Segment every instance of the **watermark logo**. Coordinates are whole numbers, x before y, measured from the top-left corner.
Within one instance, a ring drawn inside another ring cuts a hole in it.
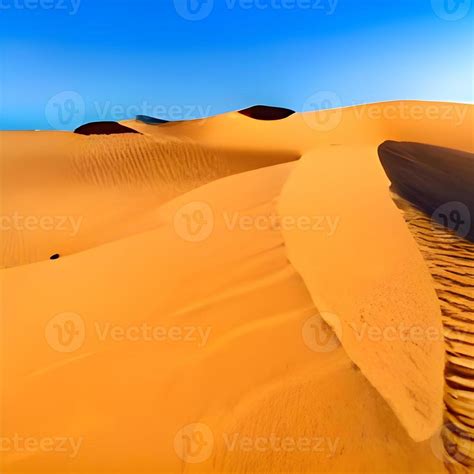
[[[457,21],[462,19],[466,17],[470,11],[472,4],[472,0],[431,0],[431,4],[434,12],[440,19],[447,21]]]
[[[206,424],[200,423],[194,423],[185,426],[179,430],[174,439],[174,448],[178,457],[186,463],[195,464],[201,463],[207,461],[212,455],[214,448],[214,436],[210,428]]]
[[[46,119],[53,129],[60,130],[73,129],[78,127],[84,123],[85,115],[85,101],[77,92],[69,91],[64,91],[51,98],[46,105],[45,112]]]
[[[469,208],[464,203],[456,201],[452,201],[444,204],[437,208],[432,217],[433,222],[439,224],[448,229],[451,230],[461,237],[465,237],[471,232],[471,216]]]
[[[339,317],[331,313],[321,313],[321,315],[315,315],[307,320],[304,324],[302,330],[302,335],[304,342],[308,348],[314,352],[323,353],[328,353],[337,349],[341,346],[338,336],[340,337],[342,333],[342,326]],[[330,321],[331,325],[327,324],[325,320]]]
[[[327,132],[333,130],[339,126],[342,120],[342,103],[340,98],[335,92],[329,91],[319,91],[307,99],[303,106],[303,119],[309,127],[319,132]]]
[[[45,330],[45,338],[51,348],[57,352],[66,353],[71,353],[81,348],[85,340],[85,324],[81,316],[75,313],[62,313],[53,317],[47,324]]]
[[[180,208],[174,217],[174,228],[177,235],[187,242],[197,243],[205,240],[213,233],[215,222],[214,213],[210,205],[204,202],[195,201],[187,204]]]
[[[214,7],[214,0],[174,0],[174,3],[176,11],[183,19],[190,21],[198,21],[206,19],[212,12]]]

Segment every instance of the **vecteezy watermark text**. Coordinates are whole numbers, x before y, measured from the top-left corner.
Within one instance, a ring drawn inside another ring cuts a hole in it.
[[[59,436],[55,437],[46,437],[22,436],[16,433],[9,437],[0,437],[0,453],[25,453],[27,454],[40,452],[45,453],[53,453],[66,454],[71,458],[75,458],[79,452],[83,442],[83,438],[63,437]]]
[[[23,215],[17,212],[9,215],[0,215],[0,231],[20,231],[20,232],[41,230],[46,232],[53,231],[63,232],[73,237],[78,234],[83,221],[83,216],[45,216]]]
[[[331,15],[335,13],[339,0],[224,0],[223,7],[229,10],[241,9],[242,10],[249,10],[253,9],[262,11],[269,10],[292,10],[319,11],[327,15]],[[213,12],[215,5],[215,0],[174,0],[175,10],[183,19],[191,21],[199,21],[208,18]]]
[[[87,328],[84,320],[78,313],[65,312],[56,315],[48,321],[45,327],[45,340],[53,350],[63,353],[71,353],[80,349],[86,341],[94,339],[100,343],[161,343],[165,342],[195,344],[200,348],[204,347],[208,342],[212,331],[212,327],[188,325],[178,326],[153,325],[146,322],[134,325],[123,325],[110,322],[101,322],[95,321],[91,332],[91,327]]]
[[[95,330],[99,341],[103,342],[109,340],[113,342],[162,342],[166,341],[175,342],[194,343],[203,348],[208,342],[212,329],[211,327],[191,326],[173,326],[169,327],[163,326],[153,326],[147,323],[143,323],[139,325],[131,325],[126,327],[110,323],[99,324],[95,323]]]
[[[66,12],[71,16],[75,15],[78,13],[82,0],[0,0],[0,11],[3,10],[53,10]]]
[[[230,452],[236,451],[249,452],[253,451],[261,453],[272,452],[283,452],[290,453],[295,452],[318,453],[326,453],[327,457],[333,457],[336,453],[340,440],[339,438],[333,439],[326,437],[315,437],[303,436],[299,437],[285,436],[279,436],[275,434],[268,436],[245,436],[238,433],[228,434],[224,432],[223,437],[226,448]]]

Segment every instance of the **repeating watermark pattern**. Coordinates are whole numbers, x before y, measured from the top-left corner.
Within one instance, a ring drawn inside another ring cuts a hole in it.
[[[350,112],[356,120],[407,120],[422,121],[429,120],[453,122],[455,126],[461,126],[467,118],[468,108],[460,104],[439,103],[419,104],[415,102],[404,101],[389,103],[380,103],[355,105],[348,107],[343,107],[341,97],[334,91],[321,91],[312,95],[303,105],[303,119],[309,127],[319,132],[328,132],[337,128],[341,123],[343,119],[344,108],[350,108]]]
[[[143,323],[139,325],[131,325],[126,327],[111,323],[105,323],[103,324],[95,323],[95,332],[100,342],[112,341],[113,342],[163,342],[167,341],[174,342],[194,343],[200,348],[204,347],[208,342],[212,331],[212,327],[192,326],[154,326],[147,323]]]
[[[66,455],[70,458],[76,458],[80,450],[83,443],[83,438],[63,437],[42,437],[24,436],[17,433],[10,437],[0,437],[0,453],[14,453],[31,454],[40,452],[43,453],[52,453]]]
[[[352,330],[355,337],[358,342],[368,341],[373,342],[393,342],[397,341],[418,343],[416,342],[432,342],[439,341],[443,342],[447,332],[441,326],[431,326],[409,325],[402,323],[395,324],[382,327],[365,322],[359,325],[350,323],[349,326]]]
[[[208,343],[212,330],[211,326],[176,326],[152,325],[146,322],[135,325],[121,325],[108,322],[99,322],[95,321],[92,329],[87,337],[101,343],[109,342],[114,343],[136,342],[145,343],[161,343],[165,342],[195,344],[200,349]],[[82,317],[75,313],[61,313],[52,318],[45,327],[45,338],[50,347],[57,352],[66,353],[71,353],[81,349],[86,341],[86,326]]]
[[[224,212],[223,217],[226,229],[230,231],[238,230],[245,231],[259,231],[278,230],[283,231],[300,230],[306,232],[319,232],[323,233],[331,238],[336,232],[340,223],[340,216],[334,216],[317,215],[311,216],[280,216],[276,214],[262,215],[246,215],[239,212]]]
[[[433,222],[453,231],[462,238],[468,236],[471,230],[471,214],[469,208],[464,203],[457,201],[453,201],[444,204],[437,208],[432,217]]]
[[[140,115],[153,117],[171,121],[184,121],[202,118],[206,118],[212,115],[212,105],[192,104],[176,104],[166,105],[153,103],[147,100],[143,100],[139,103],[135,104],[116,104],[110,101],[101,102],[97,101],[92,102],[94,116],[99,121],[110,120],[117,121],[130,119]]]
[[[175,213],[173,222],[175,231],[179,237],[188,242],[202,242],[211,236],[215,228],[217,218],[221,219],[227,231],[232,232],[239,230],[244,232],[285,231],[299,230],[305,232],[318,232],[330,237],[336,233],[340,224],[340,216],[319,215],[305,216],[280,216],[276,213],[257,215],[243,213],[238,211],[232,212],[223,210],[218,215],[207,202],[195,201],[184,205]]]
[[[365,118],[372,120],[409,120],[420,121],[429,120],[454,122],[455,126],[459,126],[463,124],[466,119],[468,111],[466,107],[461,104],[438,103],[424,104],[418,104],[414,102],[401,101],[390,103],[380,104],[380,103],[360,105],[353,108],[355,116],[358,120]]]
[[[140,115],[170,121],[186,121],[207,118],[212,115],[212,105],[194,104],[158,104],[145,99],[139,102],[130,104],[122,104],[109,101],[90,101],[86,104],[85,99],[79,93],[71,91],[65,91],[57,94],[48,101],[45,108],[45,115],[48,122],[53,129],[58,130],[74,129],[85,123],[86,111],[90,121],[119,121],[133,119]]]
[[[318,11],[326,15],[333,15],[337,8],[339,0],[224,0],[224,8],[231,10],[241,9],[242,10],[293,10]],[[215,5],[214,0],[174,0],[176,12],[184,19],[190,21],[200,21],[209,17],[213,12]]]
[[[86,335],[86,330],[84,321],[81,316],[75,313],[65,312],[54,316],[47,324],[45,330],[45,337],[47,342],[52,349],[61,353],[71,353],[80,349],[84,343]]]
[[[244,435],[239,432],[228,433],[224,432],[222,438],[223,446],[228,453],[242,452],[246,453],[253,452],[265,454],[270,452],[279,453],[304,453],[325,455],[329,458],[334,457],[341,445],[341,439],[322,436],[283,436],[272,433],[268,435],[252,436]],[[209,460],[214,451],[216,440],[215,436],[208,424],[200,423],[194,423],[185,426],[178,431],[174,439],[174,448],[177,455],[182,461],[192,464],[198,464]]]
[[[79,11],[82,0],[0,0],[0,11],[5,10],[30,10],[28,11],[37,10],[47,10],[64,12],[71,16],[76,15]]]
[[[244,436],[239,433],[228,434],[224,433],[223,437],[227,451],[232,452],[238,451],[243,452],[256,452],[260,453],[275,452],[294,453],[298,452],[316,454],[314,453],[324,454],[328,457],[333,457],[337,452],[340,442],[339,438],[322,437],[318,436],[313,437],[307,436],[296,437],[288,436],[279,436],[275,434],[268,436],[255,436],[257,437]]]
[[[197,464],[207,461],[211,456],[214,450],[214,435],[208,425],[201,423],[192,423],[181,428],[176,434],[174,440],[174,448],[177,455],[184,462],[192,464]]]
[[[63,130],[76,128],[84,123],[86,108],[85,102],[82,96],[76,92],[72,91],[64,91],[52,97],[48,102],[45,109],[45,115],[48,122],[53,129],[58,130]]]
[[[472,5],[472,0],[431,0],[431,4],[434,12],[440,19],[447,21],[457,21],[462,19],[466,17],[469,13],[471,9]]]
[[[329,353],[339,348],[341,344],[338,337],[342,337],[342,325],[339,317],[331,313],[324,312],[319,315],[315,315],[305,321],[302,330],[302,334],[303,340],[307,347],[314,352],[323,353]],[[330,321],[331,326],[325,322]]]
[[[78,236],[83,220],[83,216],[42,216],[24,215],[17,212],[12,213],[14,214],[6,215],[0,215],[0,231],[18,231],[22,232],[39,230],[48,232],[53,231],[62,232],[72,237]]]

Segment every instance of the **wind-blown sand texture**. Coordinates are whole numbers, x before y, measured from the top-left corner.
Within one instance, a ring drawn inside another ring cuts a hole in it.
[[[377,104],[330,111],[295,114],[280,120],[258,120],[236,112],[201,120],[153,125],[133,120],[122,123],[143,135],[82,136],[64,132],[0,132],[2,179],[2,447],[0,468],[3,473],[64,472],[93,474],[101,472],[302,473],[327,472],[470,472],[472,436],[471,357],[467,340],[456,337],[457,332],[471,327],[469,248],[463,239],[451,240],[447,266],[441,245],[427,250],[422,243],[432,236],[427,217],[422,235],[412,228],[425,216],[398,209],[376,150],[385,140],[424,143],[473,153],[471,105],[408,102]],[[464,431],[443,435],[451,456],[446,456],[438,439],[442,416]],[[361,316],[385,336],[359,337]],[[400,322],[419,329],[407,338],[384,330],[398,328]],[[69,216],[69,226],[44,225],[44,217]],[[66,450],[44,448],[61,437],[68,441]],[[455,320],[459,323],[444,341],[438,334]],[[18,438],[36,441],[35,449],[18,448]],[[313,226],[304,226],[297,216],[309,218]],[[470,312],[459,319],[460,304]],[[449,368],[443,381],[445,359]],[[25,217],[36,217],[25,226]],[[452,279],[444,271],[457,272]]]

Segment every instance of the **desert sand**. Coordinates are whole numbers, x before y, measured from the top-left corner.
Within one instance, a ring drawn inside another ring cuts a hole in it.
[[[326,472],[468,472],[473,463],[470,376],[469,339],[443,335],[454,319],[463,321],[464,334],[472,334],[472,253],[466,240],[455,240],[467,254],[462,267],[450,259],[448,270],[459,273],[449,288],[440,271],[446,239],[461,239],[426,225],[426,232],[413,229],[424,215],[390,194],[390,182],[376,152],[384,141],[417,142],[473,153],[473,106],[446,103],[396,102],[286,116],[278,120],[262,120],[236,112],[189,122],[154,124],[131,120],[121,124],[141,134],[86,136],[65,132],[1,132],[2,200],[2,429],[1,470],[5,473],[61,472],[94,474],[100,472],[303,473]],[[443,430],[448,456],[440,440],[443,417],[459,430]],[[461,285],[465,294],[461,319],[456,292]],[[435,235],[435,246],[423,247],[427,235]],[[443,375],[446,360],[453,370]]]

